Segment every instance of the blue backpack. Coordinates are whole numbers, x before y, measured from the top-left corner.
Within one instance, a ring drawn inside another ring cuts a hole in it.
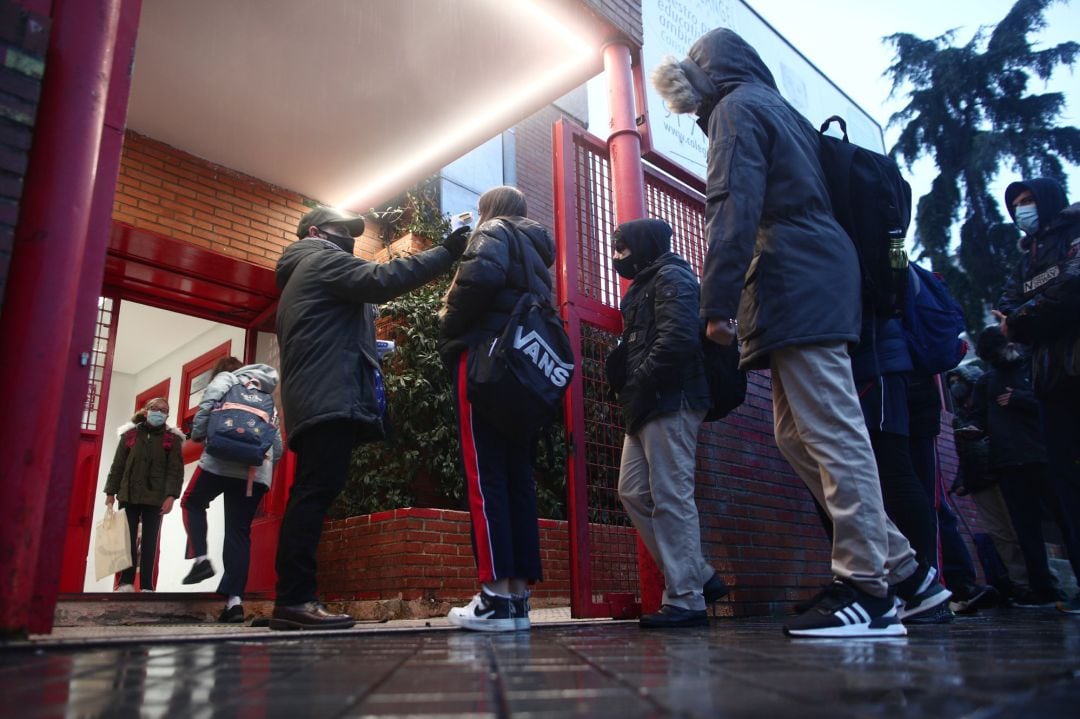
[[[247,384],[237,383],[231,387],[210,415],[204,451],[221,460],[252,466],[260,466],[272,446],[277,429],[275,407],[272,395],[262,390],[257,381],[251,380]]]
[[[966,348],[964,341],[958,337],[966,328],[962,309],[941,280],[933,273],[912,262],[908,272],[908,285],[903,305],[902,320],[904,335],[916,372],[922,374],[938,374],[955,368],[963,358]]]

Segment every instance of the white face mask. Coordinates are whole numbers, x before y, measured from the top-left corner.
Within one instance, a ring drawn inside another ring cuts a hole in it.
[[[1039,230],[1039,219],[1037,206],[1033,204],[1017,206],[1014,211],[1016,227],[1026,234],[1033,234]]]

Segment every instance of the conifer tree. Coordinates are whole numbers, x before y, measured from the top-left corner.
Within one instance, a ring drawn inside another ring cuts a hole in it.
[[[905,92],[909,103],[890,119],[890,124],[901,124],[902,131],[891,152],[909,166],[924,154],[934,158],[939,171],[929,192],[918,200],[915,231],[916,258],[928,257],[965,309],[970,330],[978,330],[1018,259],[1017,231],[1002,213],[1002,198],[989,195],[988,187],[1002,170],[1017,177],[1051,176],[1068,189],[1062,161],[1080,164],[1080,128],[1057,125],[1065,103],[1062,93],[1032,91],[1033,80],[1046,81],[1058,67],[1072,67],[1080,46],[1070,41],[1040,50],[1029,38],[1046,27],[1045,11],[1055,0],[1018,0],[1003,19],[992,28],[982,27],[966,45],[954,45],[955,31],[927,40],[902,32],[885,38],[896,48],[895,59],[886,74],[891,77],[893,93]],[[949,257],[954,227],[960,221],[960,241],[956,263]]]

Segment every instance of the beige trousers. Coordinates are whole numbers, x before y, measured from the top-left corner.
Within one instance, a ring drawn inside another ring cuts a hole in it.
[[[779,450],[831,518],[834,526],[831,561],[832,575],[849,581],[865,592],[882,598],[890,586],[912,575],[918,567],[910,544],[885,514],[876,464],[852,376],[846,343],[838,342],[825,345],[796,345],[770,352],[775,437]]]

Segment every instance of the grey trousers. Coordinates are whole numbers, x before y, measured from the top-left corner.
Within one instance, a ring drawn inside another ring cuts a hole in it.
[[[831,518],[834,528],[831,563],[832,575],[849,581],[872,596],[885,597],[889,586],[910,577],[917,568],[914,552],[907,540],[885,514],[876,464],[854,383],[845,342],[822,345],[795,345],[770,352],[775,437],[779,450]]]
[[[666,579],[662,603],[690,610],[704,610],[703,585],[715,572],[702,556],[698,513],[694,496],[697,435],[706,410],[684,410],[662,415],[648,422],[634,435],[626,435],[622,453],[618,489],[620,498],[643,542]]]
[[[975,503],[979,514],[979,523],[986,533],[989,534],[1006,570],[1009,580],[1019,588],[1030,588],[1027,568],[1005,500],[998,485],[994,485],[988,488],[971,493],[971,497]]]

